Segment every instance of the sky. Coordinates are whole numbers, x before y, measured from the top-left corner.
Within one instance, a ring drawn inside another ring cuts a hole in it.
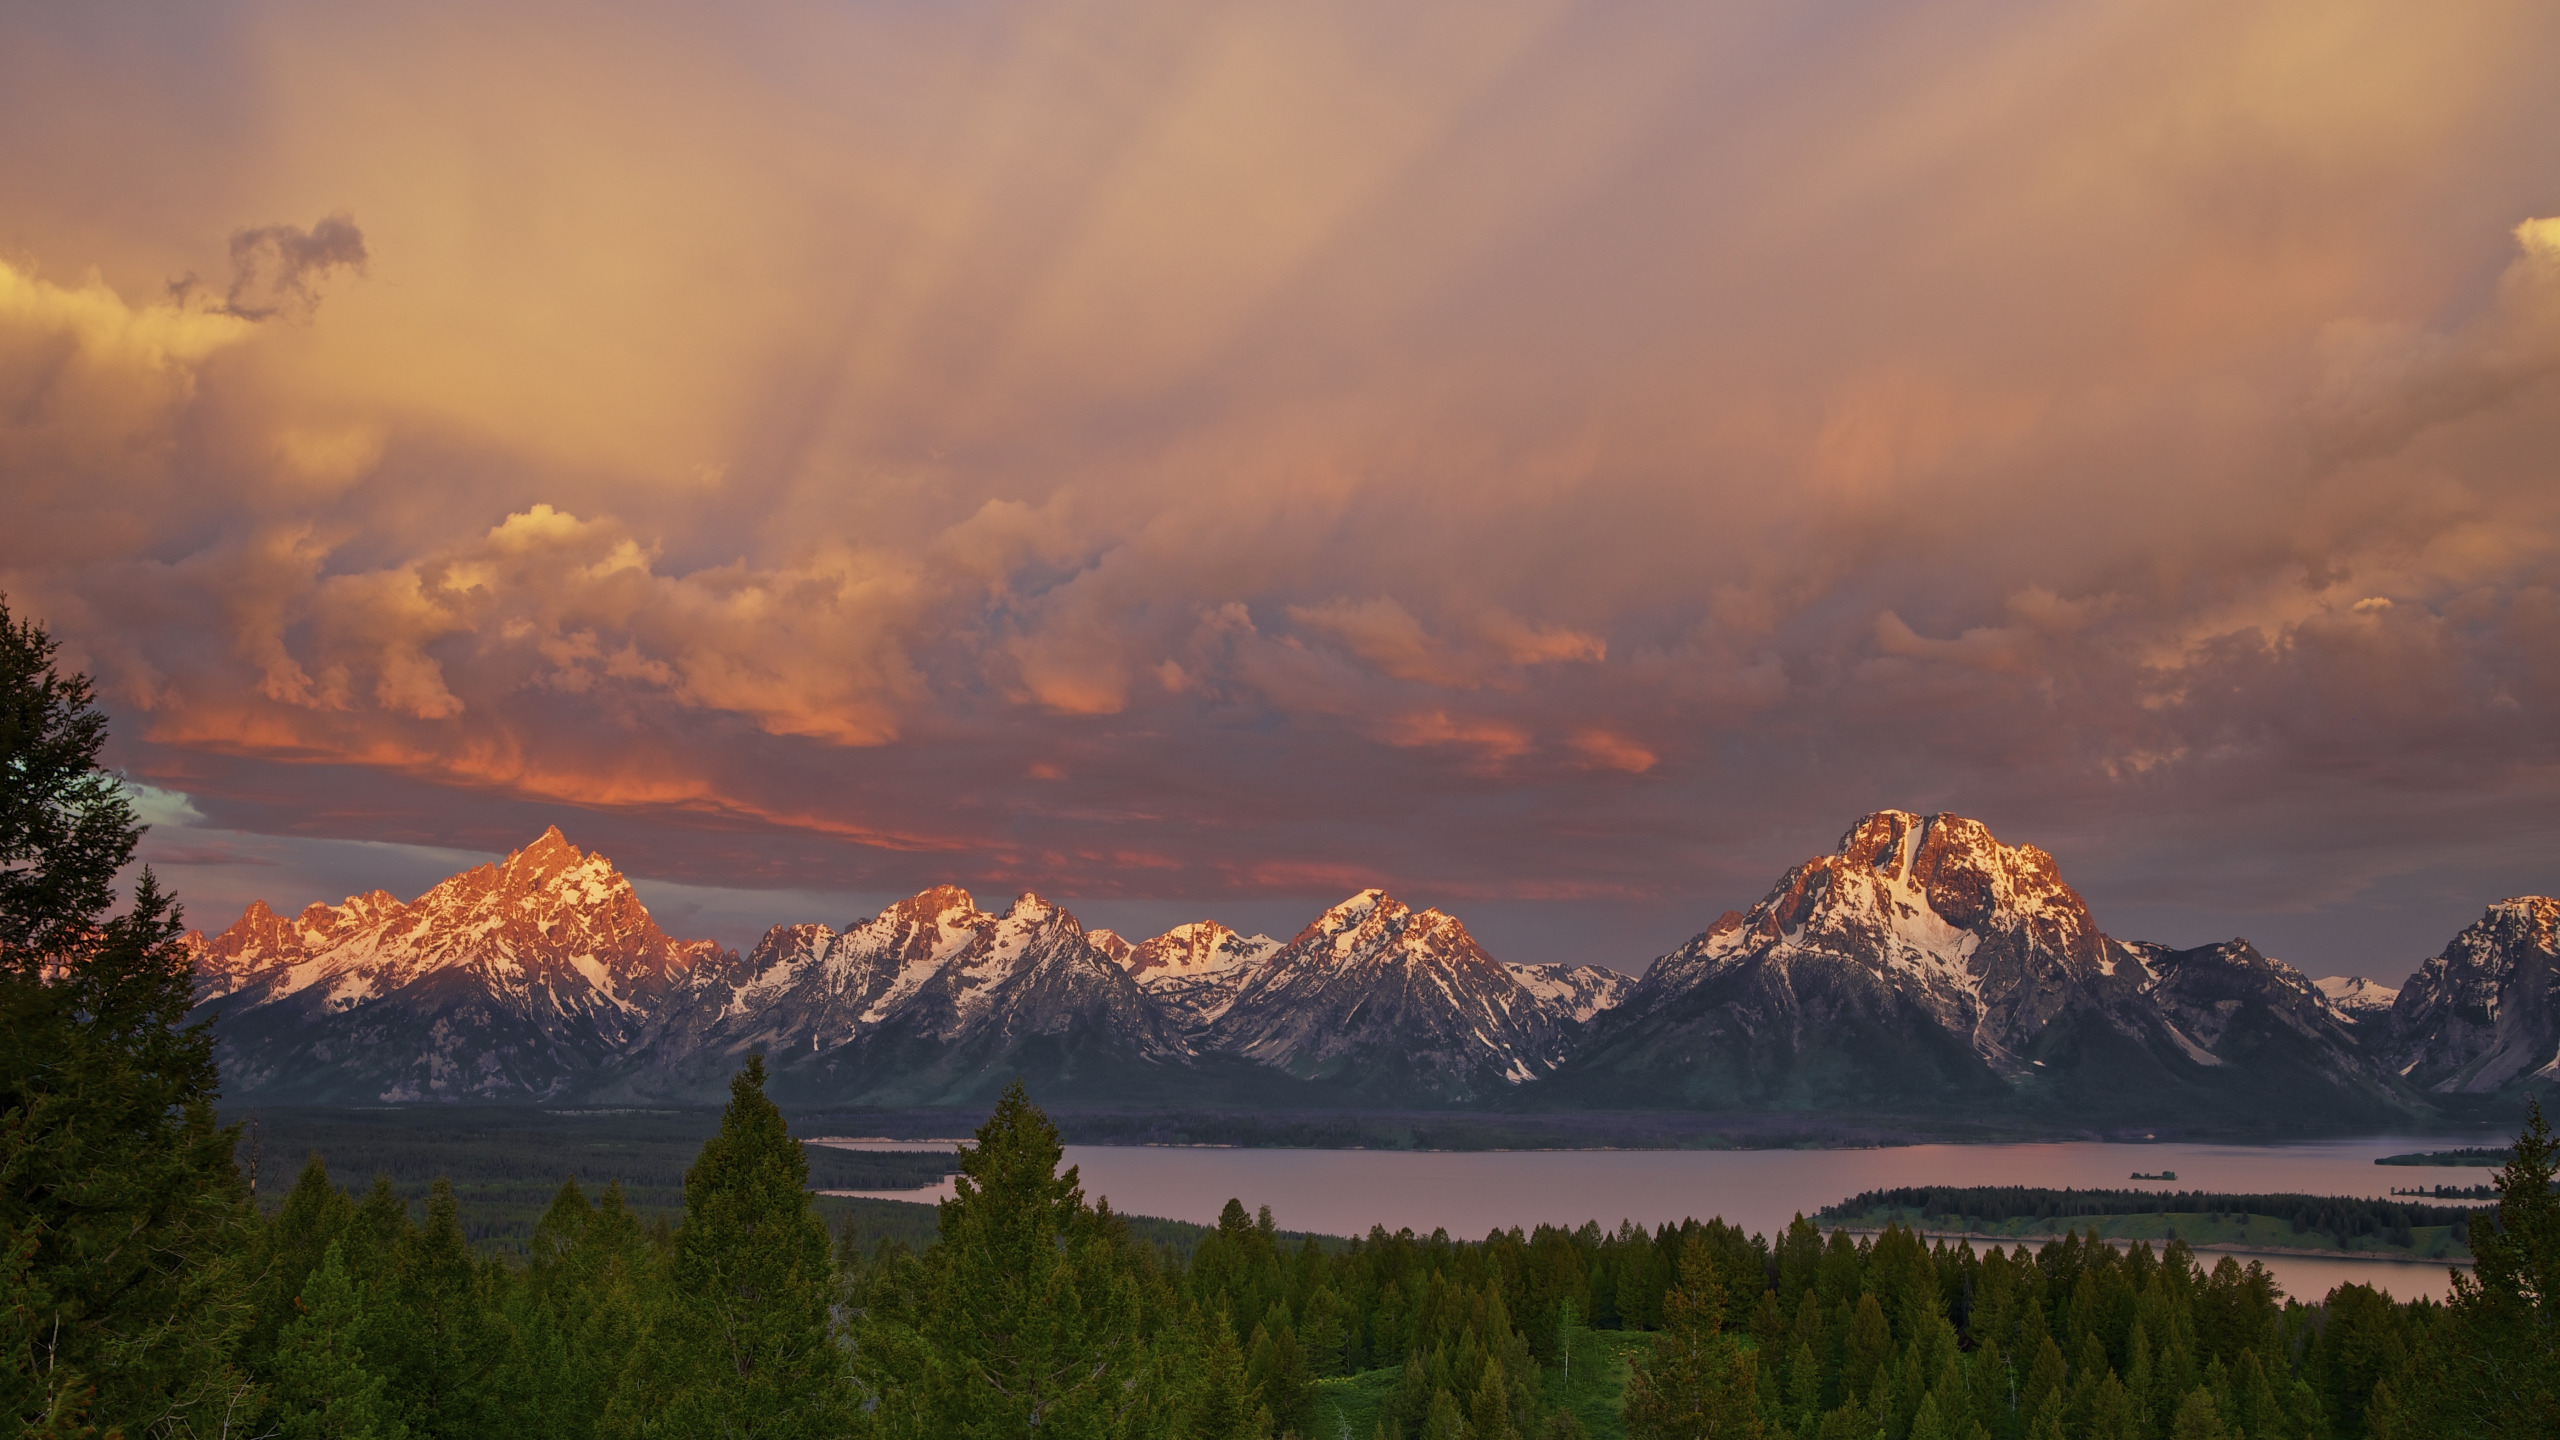
[[[945,3],[305,4],[10,6],[0,23],[0,590],[93,676],[152,831],[143,851],[204,924],[380,886],[407,895],[555,825],[623,866],[671,930],[743,944],[770,922],[852,919],[933,882],[1043,895],[1133,933],[1204,915],[1282,934],[1364,885],[1459,914],[1502,959],[1644,966],[1881,807],[1959,812],[2052,853],[2111,934],[2189,946],[2240,935],[2310,971],[2397,979],[2500,897],[2560,890],[2560,39],[2548,0],[2084,0],[2080,3]]]

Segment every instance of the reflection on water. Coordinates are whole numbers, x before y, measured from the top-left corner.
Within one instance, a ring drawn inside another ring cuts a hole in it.
[[[1859,1150],[1417,1152],[1070,1146],[1066,1161],[1079,1167],[1085,1190],[1123,1212],[1210,1223],[1230,1196],[1271,1208],[1283,1229],[1363,1235],[1373,1224],[1471,1238],[1514,1226],[1631,1220],[1646,1226],[1714,1215],[1764,1234],[1862,1190],[1902,1185],[1993,1185],[2347,1195],[2386,1198],[2392,1185],[2481,1182],[2489,1172],[2375,1166],[2378,1156],[2482,1143],[2469,1137],[2394,1136],[2276,1146],[2085,1143],[1917,1146]],[[2443,1264],[2261,1256],[2289,1293],[2313,1300],[2349,1280],[2372,1284],[2402,1299],[2447,1294],[2450,1280]],[[2129,1174],[2176,1171],[2176,1182],[2136,1182]],[[947,1198],[946,1185],[893,1198]]]

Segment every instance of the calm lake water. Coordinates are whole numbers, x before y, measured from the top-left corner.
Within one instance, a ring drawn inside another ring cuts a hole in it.
[[[1085,1191],[1124,1212],[1211,1224],[1229,1197],[1270,1207],[1281,1228],[1329,1234],[1365,1234],[1372,1224],[1474,1239],[1496,1229],[1632,1220],[1646,1226],[1714,1216],[1772,1235],[1793,1217],[1869,1189],[1928,1184],[2279,1192],[2385,1197],[2393,1186],[2485,1183],[2494,1172],[2480,1168],[2377,1167],[2376,1156],[2500,1142],[2472,1136],[2393,1136],[2272,1146],[2074,1143],[1917,1146],[1852,1150],[1428,1152],[1069,1146],[1065,1160],[1079,1168]],[[2261,1257],[2289,1292],[2313,1300],[2349,1280],[2372,1284],[2403,1299],[2447,1294],[2450,1278],[2442,1264],[2267,1256]],[[885,1193],[883,1198],[934,1199],[948,1196],[948,1184],[931,1190]],[[2129,1174],[2176,1171],[2176,1182],[2138,1182]],[[921,1148],[932,1142],[849,1142],[876,1148]]]

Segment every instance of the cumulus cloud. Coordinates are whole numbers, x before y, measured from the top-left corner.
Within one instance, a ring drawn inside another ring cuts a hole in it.
[[[1876,803],[1967,809],[2060,852],[2090,882],[2298,843],[2334,849],[2285,893],[2382,882],[2401,834],[2550,824],[2560,571],[2560,232],[2544,182],[2560,15],[2517,2],[2422,17],[2382,3],[1852,7],[1814,33],[1698,8],[1589,15],[1545,0],[1439,7],[969,4],[913,13],[781,1],[629,18],[467,3],[446,15],[262,0],[226,9],[183,91],[154,80],[179,38],[136,24],[67,68],[65,19],[0,21],[0,122],[47,141],[2,153],[0,582],[106,680],[137,775],[187,792],[213,821],[489,848],[562,805],[632,828],[616,844],[686,879],[892,888],[952,877],[1096,893],[1202,896],[1383,881],[1475,896],[1676,896],[1710,916]],[[2373,818],[2361,862],[2333,853],[2349,796]]]
[[[1381,596],[1360,600],[1338,597],[1319,604],[1286,607],[1289,618],[1307,631],[1333,640],[1383,675],[1442,688],[1471,689],[1502,681],[1511,667],[1569,661],[1597,662],[1606,658],[1606,640],[1562,627],[1532,627],[1498,608],[1477,616],[1470,628],[1474,633],[1461,643],[1433,635],[1398,600]]]
[[[2321,451],[2330,464],[2395,451],[2422,432],[2523,396],[2560,378],[2560,218],[2526,220],[2512,230],[2518,252],[2499,279],[2494,299],[2484,312],[2449,330],[2359,319],[2339,321],[2322,336],[2327,376],[2313,410],[2326,431]]]

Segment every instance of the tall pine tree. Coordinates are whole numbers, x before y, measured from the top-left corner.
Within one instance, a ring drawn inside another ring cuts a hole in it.
[[[1757,1397],[1755,1363],[1722,1328],[1726,1295],[1704,1235],[1692,1233],[1683,1244],[1679,1285],[1663,1297],[1663,1332],[1656,1338],[1651,1354],[1638,1361],[1628,1383],[1623,1409],[1628,1436],[1643,1440],[1756,1440],[1763,1432]]]
[[[408,1432],[387,1392],[386,1380],[369,1365],[364,1352],[372,1335],[372,1318],[360,1289],[347,1273],[342,1245],[332,1242],[303,1287],[294,1307],[298,1316],[283,1328],[276,1347],[274,1392],[280,1440],[405,1440]]]
[[[332,1183],[320,1155],[311,1154],[279,1211],[260,1226],[248,1270],[250,1277],[248,1296],[253,1319],[239,1343],[240,1362],[255,1376],[269,1376],[280,1331],[295,1317],[294,1299],[352,1220],[355,1205]]]
[[[380,1329],[383,1339],[374,1352],[410,1432],[419,1440],[473,1440],[489,1432],[496,1399],[488,1382],[501,1357],[503,1333],[479,1263],[461,1232],[457,1204],[449,1181],[435,1180],[423,1226],[404,1230],[392,1246]]]
[[[828,1234],[809,1203],[806,1156],[763,1089],[766,1071],[759,1055],[734,1080],[721,1125],[685,1176],[685,1218],[677,1232],[666,1285],[647,1336],[605,1427],[608,1433],[677,1437],[714,1436],[777,1440],[839,1435],[851,1424],[850,1355],[838,1342],[831,1312],[835,1277]]]
[[[2490,1438],[2560,1436],[2560,1198],[2552,1189],[2560,1153],[2537,1100],[2532,1102],[2508,1164],[2497,1176],[2499,1199],[2493,1213],[2472,1219],[2469,1229],[2476,1265],[2471,1276],[2455,1271],[2448,1351],[2436,1376],[2440,1403],[2460,1418],[2467,1432]]]
[[[941,1206],[938,1241],[927,1254],[909,1340],[894,1329],[878,1337],[883,1351],[909,1358],[908,1369],[879,1376],[876,1387],[887,1433],[1008,1439],[1033,1433],[1101,1437],[1132,1433],[1162,1399],[1146,1381],[1157,1371],[1149,1348],[1140,1285],[1127,1266],[1123,1223],[1085,1206],[1074,1168],[1058,1173],[1063,1151],[1056,1131],[1016,1079],[962,1155],[953,1198]]]
[[[185,1023],[193,988],[177,907],[145,869],[123,914],[112,915],[115,873],[132,857],[141,829],[115,778],[97,764],[106,731],[87,678],[54,673],[55,642],[0,603],[0,1411],[31,1434],[77,1433],[83,1425],[135,1435],[176,1428],[200,1415],[213,1427],[243,1394],[228,1357],[244,1314],[239,1258],[247,1237],[248,1200],[231,1158],[236,1133],[217,1126],[212,1105],[217,1086],[210,1034]]]

